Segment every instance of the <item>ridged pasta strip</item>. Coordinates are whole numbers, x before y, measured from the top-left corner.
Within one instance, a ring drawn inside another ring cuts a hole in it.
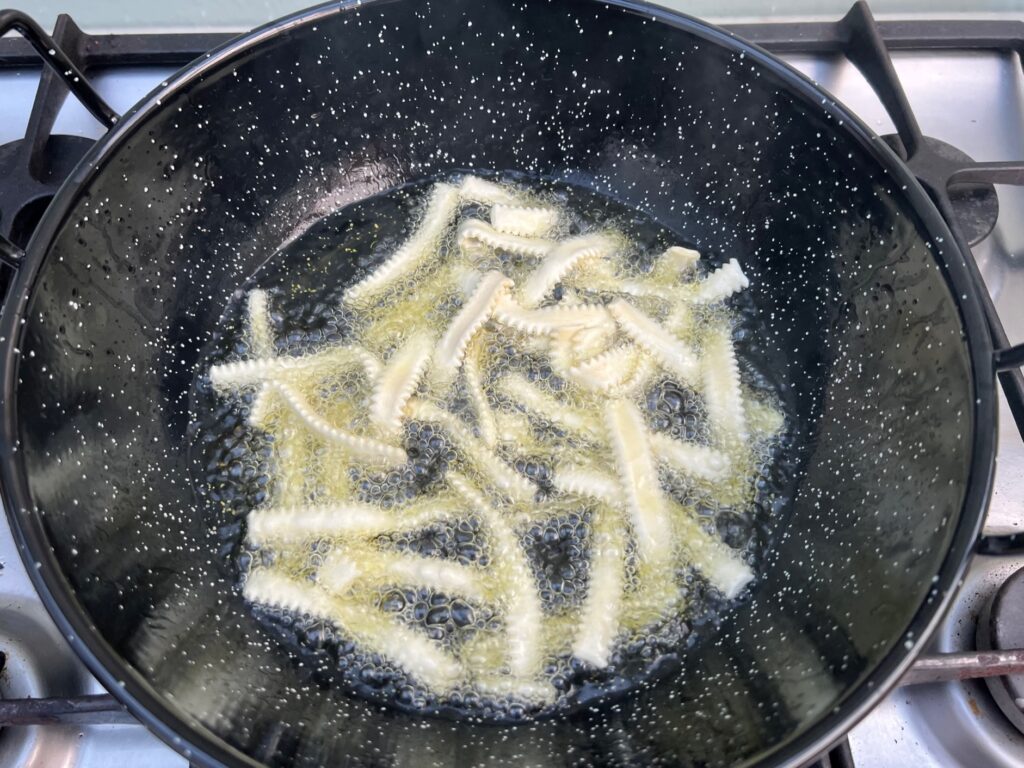
[[[654,263],[650,273],[650,279],[671,285],[679,281],[680,276],[686,275],[692,272],[700,260],[700,255],[698,251],[680,246],[672,246],[663,251]]]
[[[332,538],[343,536],[379,535],[394,523],[394,518],[376,506],[352,502],[343,504],[314,506],[272,507],[254,510],[247,516],[247,536],[250,543],[258,546],[291,544],[304,542],[319,538]]]
[[[584,261],[606,257],[613,253],[619,241],[610,234],[598,232],[575,237],[559,242],[529,276],[519,288],[520,302],[527,307],[533,307],[540,303],[563,277]]]
[[[537,206],[514,206],[500,203],[494,205],[491,210],[491,223],[496,231],[529,237],[542,237],[548,235],[557,224],[559,219],[559,213],[557,209]]]
[[[466,249],[482,246],[487,248],[537,258],[545,257],[556,245],[555,241],[505,232],[498,231],[491,225],[479,219],[467,219],[459,228],[457,237],[459,245]]]
[[[590,546],[590,575],[585,599],[580,612],[579,622],[572,650],[574,656],[598,668],[607,667],[620,627],[619,622],[625,579],[625,532],[618,518],[608,507],[603,506],[595,512],[597,517]]]
[[[329,539],[344,538],[372,538],[388,532],[418,530],[437,522],[458,519],[458,510],[442,501],[413,505],[388,512],[378,506],[355,501],[341,503],[271,507],[265,507],[252,511],[247,518],[247,536],[250,543],[260,546],[273,545],[299,544],[321,538]]]
[[[400,447],[344,430],[334,426],[318,415],[299,393],[284,384],[273,382],[266,386],[275,388],[285,403],[289,406],[308,429],[325,439],[339,445],[355,456],[371,461],[386,462],[394,464],[404,463],[408,458],[405,450]]]
[[[696,357],[683,342],[676,338],[659,324],[642,312],[621,299],[617,299],[609,304],[609,310],[624,332],[656,359],[671,373],[679,377],[683,383],[693,383],[699,374],[700,367]]]
[[[512,204],[516,202],[517,196],[500,184],[476,176],[466,175],[459,186],[459,193],[462,199],[487,205],[504,204]]]
[[[487,528],[493,550],[492,562],[505,573],[502,581],[508,585],[507,608],[504,617],[508,642],[508,658],[513,677],[532,678],[538,674],[541,655],[541,625],[543,613],[535,581],[525,553],[517,537],[502,517],[480,493],[464,478],[454,473],[448,473],[448,483],[480,516]]]
[[[510,374],[499,381],[497,387],[498,391],[525,409],[530,414],[538,416],[556,426],[589,439],[603,439],[604,431],[600,421],[589,413],[565,403],[561,402],[552,395],[542,390],[519,374]]]
[[[378,379],[370,403],[370,418],[386,433],[396,434],[401,430],[403,410],[408,400],[413,394],[429,363],[435,342],[434,336],[426,332],[413,332],[402,346],[394,352]]]
[[[209,373],[211,382],[218,391],[237,389],[247,386],[258,385],[271,380],[287,379],[292,376],[308,377],[328,371],[333,373],[359,365],[370,378],[379,375],[380,366],[376,359],[364,348],[349,345],[330,348],[317,353],[293,357],[285,356],[255,358],[211,366]]]
[[[431,194],[422,220],[410,238],[389,258],[359,282],[351,286],[345,293],[345,302],[358,303],[366,301],[385,290],[398,279],[416,269],[422,261],[432,255],[432,248],[444,234],[457,210],[459,201],[459,190],[449,184],[438,184]]]
[[[680,441],[662,433],[651,433],[649,437],[652,450],[657,460],[684,475],[711,481],[722,480],[726,475],[729,468],[728,458],[724,453],[702,445]]]
[[[698,303],[712,303],[720,301],[748,287],[749,280],[743,272],[737,260],[733,258],[706,277],[700,284],[694,299]]]
[[[417,587],[426,587],[450,596],[460,596],[474,600],[482,600],[484,596],[481,574],[478,568],[435,557],[429,557],[399,552],[383,551],[368,545],[362,547],[331,551],[318,573],[318,583],[330,591],[342,592],[362,582],[368,582],[377,587],[389,585]]]
[[[454,380],[462,361],[467,346],[474,336],[490,318],[492,312],[502,296],[512,285],[512,281],[499,272],[493,271],[483,276],[472,295],[451,323],[434,351],[432,375],[439,381],[445,383]]]
[[[716,329],[708,332],[704,341],[702,363],[703,389],[709,421],[720,438],[727,440],[736,439],[745,440],[747,436],[745,412],[738,367],[730,333],[726,330]]]
[[[605,307],[594,304],[583,304],[573,305],[559,304],[538,309],[528,309],[521,307],[511,296],[505,295],[497,304],[494,310],[494,320],[528,334],[537,335],[557,334],[566,331],[577,331],[585,329],[604,329],[610,331],[614,331],[614,321]]]
[[[248,325],[247,324],[250,349],[253,357],[268,357],[274,355],[274,339],[270,324],[268,299],[265,291],[261,289],[253,289],[249,294],[247,299]]]
[[[306,614],[332,622],[343,632],[372,652],[379,653],[402,668],[425,686],[436,691],[446,691],[453,687],[463,675],[460,665],[440,648],[422,634],[390,618],[376,609],[333,599],[323,590],[311,583],[306,583],[266,569],[259,569],[250,573],[243,590],[246,599],[257,604],[268,605],[297,613]]]
[[[752,570],[740,557],[738,553],[723,542],[707,533],[693,517],[691,512],[674,505],[676,509],[672,519],[684,551],[694,568],[700,572],[708,582],[720,590],[727,599],[734,599],[754,577]]]
[[[555,488],[561,492],[595,500],[606,504],[614,508],[622,504],[625,499],[625,495],[619,482],[614,476],[591,468],[567,463],[560,463],[553,474],[552,481]]]
[[[482,346],[478,340],[474,340],[470,345],[465,356],[462,370],[466,386],[467,393],[472,403],[477,422],[480,438],[487,447],[493,449],[498,443],[498,432],[494,414],[483,387],[480,359]]]
[[[638,368],[644,363],[644,353],[632,343],[621,344],[576,365],[567,371],[568,378],[590,391],[606,393],[620,393],[631,384]]]
[[[605,407],[606,421],[618,473],[632,521],[640,557],[649,563],[667,562],[672,550],[671,528],[665,496],[662,491],[647,437],[647,430],[642,417],[636,406],[625,400],[612,400]]]

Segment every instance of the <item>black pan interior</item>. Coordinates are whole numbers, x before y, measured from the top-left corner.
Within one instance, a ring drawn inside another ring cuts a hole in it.
[[[576,0],[408,2],[367,3],[290,27],[198,76],[145,118],[109,157],[65,216],[37,278],[20,346],[16,409],[29,490],[64,576],[100,635],[189,724],[270,765],[723,765],[763,757],[826,717],[895,647],[926,599],[960,519],[970,462],[973,387],[961,318],[935,254],[938,247],[897,183],[862,140],[755,57],[638,10]],[[286,242],[324,214],[398,184],[460,169],[528,172],[600,191],[649,214],[717,259],[738,258],[749,275],[766,332],[750,343],[772,360],[800,417],[792,432],[802,454],[794,501],[776,512],[767,575],[724,625],[712,627],[678,672],[637,695],[557,719],[516,727],[420,720],[343,696],[291,661],[252,617],[220,567],[210,511],[188,482],[188,404],[202,353],[232,293]]]

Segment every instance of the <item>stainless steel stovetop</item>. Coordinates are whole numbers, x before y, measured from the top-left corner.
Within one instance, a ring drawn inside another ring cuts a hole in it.
[[[849,753],[858,768],[981,766],[1024,768],[1024,738],[994,703],[983,680],[899,688],[849,734]],[[892,59],[924,133],[953,145],[978,160],[1019,160],[1024,158],[1024,70],[1019,55],[1010,51],[943,50],[894,52]],[[74,696],[104,693],[49,620],[27,576],[4,521],[0,520],[0,652],[7,656],[0,680],[0,698]],[[0,731],[0,768],[110,766],[120,761],[155,768],[186,766],[187,762],[136,724],[10,727]],[[1012,343],[1024,340],[1024,187],[998,186],[999,219],[991,235],[974,247],[974,254]],[[1024,549],[1011,554],[977,556],[965,579],[960,596],[933,643],[931,651],[973,650],[978,612],[1009,574],[1024,567]],[[994,492],[985,530],[988,535],[1024,534],[1024,446],[1003,399],[1000,414],[1001,430]],[[893,133],[893,125],[875,94],[854,67],[840,56],[827,53],[782,56],[845,103],[879,134]],[[0,69],[0,145],[23,137],[39,79],[38,69]],[[97,72],[93,82],[114,110],[124,111],[172,72],[168,68],[151,67]],[[58,116],[53,132],[97,138],[102,132],[82,106],[70,99]]]

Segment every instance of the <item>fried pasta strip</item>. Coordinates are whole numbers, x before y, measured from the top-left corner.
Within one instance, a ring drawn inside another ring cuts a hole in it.
[[[651,433],[649,437],[651,448],[657,460],[684,475],[710,481],[718,481],[726,476],[729,469],[728,457],[723,452],[694,443],[683,442],[661,433]]]
[[[491,210],[491,223],[496,231],[527,237],[542,237],[547,235],[558,225],[559,213],[557,209],[537,206],[514,206],[500,203],[494,205]]]
[[[525,409],[528,413],[539,417],[558,427],[581,435],[588,439],[603,438],[603,430],[599,420],[587,412],[557,400],[553,395],[542,390],[520,374],[510,374],[499,382],[498,391]]]
[[[541,258],[547,255],[556,245],[555,241],[496,229],[494,226],[478,219],[468,219],[460,226],[457,237],[460,247],[471,252],[481,247],[493,250],[498,250],[535,258]]]
[[[405,406],[413,394],[430,361],[435,341],[431,334],[424,332],[418,332],[410,335],[403,346],[396,350],[379,377],[370,404],[370,417],[386,434],[393,435],[400,433]]]
[[[463,675],[460,664],[422,634],[392,619],[374,608],[334,599],[318,586],[263,568],[250,572],[242,592],[249,602],[267,605],[329,621],[366,648],[383,655],[401,667],[427,688],[437,691],[445,691],[453,687]]]
[[[498,443],[498,429],[494,414],[490,406],[482,381],[481,345],[477,339],[473,341],[464,358],[463,369],[463,374],[466,385],[466,389],[472,403],[477,422],[477,426],[480,438],[487,447],[493,449]]]
[[[266,385],[275,389],[282,399],[308,429],[326,440],[333,442],[347,450],[352,456],[374,462],[384,462],[394,464],[404,463],[408,458],[406,452],[401,447],[335,427],[315,412],[311,405],[304,399],[302,395],[287,385],[277,382]]]
[[[622,299],[617,299],[609,304],[609,310],[625,333],[650,354],[671,373],[677,376],[685,383],[690,383],[696,380],[699,372],[699,366],[696,356],[679,340],[654,320]]]
[[[398,552],[383,551],[369,546],[356,548],[352,547],[331,552],[327,557],[317,576],[319,584],[332,593],[342,593],[363,582],[369,582],[371,587],[387,584],[398,586],[426,587],[451,596],[461,596],[473,600],[483,600],[485,593],[479,569],[434,557],[426,557]]]
[[[737,361],[734,353],[731,336],[728,330],[715,329],[709,332],[704,342],[702,365],[703,389],[710,423],[722,440],[745,440],[747,436],[744,407]]]
[[[617,238],[606,233],[593,233],[575,237],[558,243],[520,287],[519,294],[521,302],[525,307],[534,307],[540,303],[563,277],[582,263],[589,260],[607,257],[613,253],[618,244]]]
[[[494,309],[502,297],[512,285],[512,281],[499,272],[493,271],[486,274],[480,281],[473,294],[448,328],[433,353],[432,373],[438,382],[447,383],[453,381],[461,364],[466,348],[473,337],[490,318]]]
[[[494,560],[503,572],[502,582],[507,585],[505,622],[507,626],[509,664],[513,675],[518,678],[534,678],[538,673],[542,651],[539,640],[541,636],[542,609],[535,581],[524,551],[511,528],[493,506],[464,478],[454,473],[449,473],[448,480],[450,486],[461,496],[482,519],[487,527]]]
[[[640,557],[650,563],[664,563],[670,558],[672,545],[671,527],[662,490],[651,451],[643,418],[636,406],[625,400],[612,400],[605,407],[605,418],[617,469],[636,536]]]
[[[735,258],[698,280],[699,252],[676,245],[661,252],[644,273],[624,236],[606,229],[559,239],[575,222],[561,220],[564,208],[510,185],[470,175],[434,186],[407,241],[345,293],[338,320],[345,340],[299,356],[279,355],[267,291],[251,290],[245,304],[247,359],[210,366],[209,380],[217,394],[239,396],[246,421],[266,434],[260,468],[270,464],[269,499],[246,515],[246,545],[267,556],[254,558],[242,590],[246,601],[331,623],[365,653],[380,656],[438,695],[475,693],[542,706],[559,701],[547,665],[572,658],[598,669],[608,667],[622,642],[682,609],[685,593],[675,575],[690,567],[730,600],[739,596],[755,576],[742,556],[716,537],[693,509],[682,504],[676,472],[726,504],[740,498],[741,474],[784,425],[769,399],[745,399],[722,301],[750,284]],[[569,519],[589,520],[590,533],[572,545],[589,560],[582,602],[544,605],[533,537]],[[392,589],[423,589],[465,599],[494,619],[459,634],[431,640],[404,615],[384,612],[380,598]],[[705,403],[713,446],[686,442],[649,429],[642,408],[655,373],[698,391]],[[441,529],[484,538],[481,559],[467,564],[445,547],[405,547],[401,537],[431,537]],[[532,382],[522,371],[542,371],[549,365],[552,376]],[[423,422],[437,428],[418,430],[409,422]]]
[[[585,600],[580,613],[579,623],[572,650],[574,656],[598,668],[607,667],[619,629],[622,600],[624,596],[625,532],[617,517],[607,506],[596,511],[598,517],[591,545],[590,576]]]
[[[211,382],[217,391],[228,391],[262,384],[269,381],[287,381],[293,378],[306,379],[320,375],[335,375],[340,371],[348,370],[358,366],[370,378],[376,378],[380,372],[380,365],[369,351],[356,346],[340,346],[314,354],[292,357],[283,356],[255,358],[212,366],[209,372]]]
[[[611,332],[614,328],[614,322],[605,307],[598,305],[579,304],[573,305],[559,304],[539,309],[525,309],[507,294],[497,304],[494,309],[494,320],[527,334],[536,335],[550,335],[568,331],[573,332],[588,329],[600,329]]]
[[[347,303],[364,302],[383,292],[396,281],[418,268],[423,261],[431,257],[434,248],[448,227],[457,210],[459,201],[459,189],[447,184],[438,184],[431,194],[422,220],[412,236],[390,257],[362,280],[349,288],[344,295]]]
[[[743,272],[736,258],[730,260],[706,277],[701,283],[695,297],[695,301],[699,303],[712,303],[721,301],[735,293],[749,287],[749,280]]]
[[[353,501],[341,503],[279,507],[266,507],[252,511],[247,518],[247,541],[256,546],[279,546],[300,544],[318,539],[370,538],[397,531],[414,531],[435,523],[458,519],[458,510],[443,501],[424,502],[389,512],[376,505]]]

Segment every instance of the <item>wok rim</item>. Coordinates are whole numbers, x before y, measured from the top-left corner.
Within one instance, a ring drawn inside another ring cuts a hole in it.
[[[92,147],[55,195],[33,234],[18,273],[12,278],[0,317],[0,384],[4,397],[0,419],[0,492],[18,551],[35,588],[52,619],[91,673],[149,730],[191,762],[209,766],[263,766],[222,739],[204,725],[175,707],[106,642],[78,601],[50,545],[37,510],[32,509],[26,471],[18,449],[17,378],[24,313],[54,239],[83,190],[136,130],[163,107],[162,102],[263,42],[290,30],[368,5],[394,0],[344,0],[311,7],[268,23],[223,44],[186,65],[137,103]],[[935,248],[931,252],[957,307],[969,360],[973,400],[971,454],[962,504],[950,543],[932,586],[906,627],[873,670],[856,685],[849,687],[840,701],[810,725],[775,744],[760,759],[748,758],[743,765],[800,767],[834,745],[887,695],[923,648],[949,607],[969,562],[988,507],[994,469],[996,438],[996,399],[992,343],[977,292],[961,250],[934,203],[907,167],[869,126],[815,82],[767,51],[705,21],[639,0],[593,0],[674,28],[748,57],[765,68],[799,98],[817,105],[834,120],[832,128],[855,140],[903,190],[907,207],[914,212]]]

